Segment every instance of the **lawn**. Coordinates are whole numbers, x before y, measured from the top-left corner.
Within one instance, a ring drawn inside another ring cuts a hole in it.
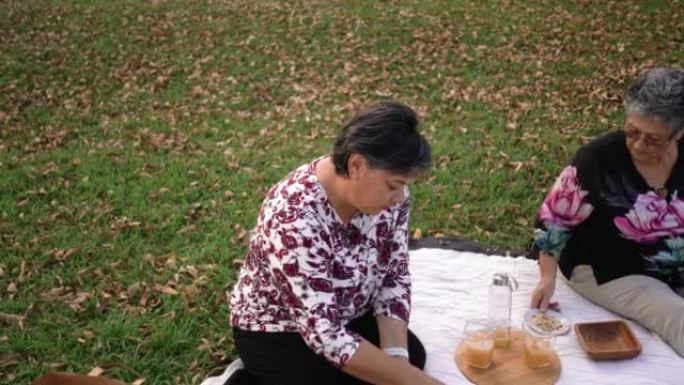
[[[417,108],[422,117],[422,129],[433,145],[434,168],[413,187],[412,234],[419,230],[425,236],[456,236],[513,249],[523,249],[529,241],[535,212],[554,178],[581,143],[621,125],[621,93],[642,69],[656,65],[681,65],[684,61],[684,1],[255,1],[205,1],[9,0],[0,3],[0,383],[25,384],[43,373],[56,370],[86,373],[101,367],[107,376],[150,384],[194,384],[219,371],[234,358],[225,293],[235,281],[235,261],[244,258],[247,238],[267,188],[296,166],[329,151],[332,138],[357,107],[376,100],[397,99]]]

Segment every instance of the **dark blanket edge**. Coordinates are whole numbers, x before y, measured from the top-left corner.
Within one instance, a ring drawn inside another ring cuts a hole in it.
[[[495,255],[509,257],[523,257],[530,258],[529,254],[527,250],[511,250],[492,245],[488,245],[464,239],[447,237],[441,237],[437,238],[432,237],[428,238],[414,239],[409,239],[409,249],[412,250],[423,248],[433,248],[478,253],[488,255]]]

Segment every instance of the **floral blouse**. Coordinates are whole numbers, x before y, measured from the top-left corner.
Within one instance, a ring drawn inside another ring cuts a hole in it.
[[[311,349],[341,368],[357,349],[362,338],[345,327],[348,322],[372,309],[375,315],[382,315],[408,322],[410,305],[410,283],[408,267],[408,231],[409,199],[376,215],[356,214],[348,224],[344,224],[332,207],[320,182],[315,176],[316,161],[298,168],[271,189],[262,205],[257,224],[251,236],[247,258],[231,295],[231,325],[244,330],[268,332],[298,332]]]
[[[580,148],[569,165],[561,173],[542,205],[535,233],[535,251],[542,250],[559,258],[559,266],[564,275],[569,278],[576,265],[587,264],[592,266],[598,284],[632,274],[647,274],[662,280],[672,287],[680,287],[684,281],[684,181],[684,141],[679,142],[679,155],[670,177],[665,186],[666,194],[659,195],[646,182],[636,169],[626,146],[624,133],[618,131],[607,134]]]

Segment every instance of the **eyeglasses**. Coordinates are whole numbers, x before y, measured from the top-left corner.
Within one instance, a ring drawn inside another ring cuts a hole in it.
[[[643,134],[640,130],[624,127],[622,130],[627,138],[635,142],[640,140],[648,146],[655,147],[660,147],[664,146],[672,140],[673,136],[666,138],[656,138],[647,134]]]

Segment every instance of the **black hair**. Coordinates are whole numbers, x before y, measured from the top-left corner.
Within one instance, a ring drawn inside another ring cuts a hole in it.
[[[342,176],[348,176],[348,159],[353,154],[360,154],[366,158],[370,168],[385,170],[402,175],[414,176],[428,169],[431,164],[431,151],[429,143],[418,131],[419,120],[415,111],[406,105],[397,102],[389,101],[371,105],[357,113],[350,122],[346,124],[334,142],[332,157],[336,173]]]

